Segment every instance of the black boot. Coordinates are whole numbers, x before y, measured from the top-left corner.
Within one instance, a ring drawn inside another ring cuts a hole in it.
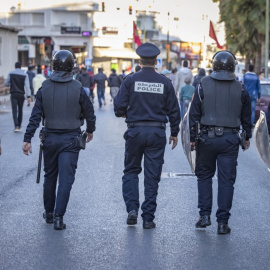
[[[133,225],[137,224],[137,222],[138,212],[135,210],[133,210],[128,213],[127,224],[129,225]]]
[[[206,228],[206,226],[210,226],[211,224],[210,216],[206,215],[202,216],[201,215],[198,221],[195,225],[196,228]]]
[[[229,228],[228,224],[222,223],[218,223],[218,227],[217,232],[219,234],[229,234],[231,231],[230,226]]]
[[[66,229],[66,224],[63,223],[63,216],[61,216],[55,215],[54,222],[54,229],[57,230],[61,230]]]
[[[156,224],[152,221],[143,221],[143,228],[146,229],[151,229],[156,227]]]
[[[51,224],[54,222],[53,217],[53,213],[48,213],[45,211],[44,210],[43,217],[45,219],[46,223]]]

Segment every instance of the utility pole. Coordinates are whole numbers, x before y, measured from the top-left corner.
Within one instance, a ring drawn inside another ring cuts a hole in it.
[[[169,71],[171,67],[170,66],[170,61],[171,63],[170,58],[170,48],[169,33],[169,18],[170,14],[168,11],[168,23],[167,38],[166,50],[167,56],[166,54],[167,58],[167,68]]]
[[[265,77],[267,80],[268,76],[268,67],[269,51],[269,0],[266,0],[266,24],[265,41]]]

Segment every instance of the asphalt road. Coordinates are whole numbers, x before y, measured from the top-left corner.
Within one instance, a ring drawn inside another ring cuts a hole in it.
[[[33,154],[25,157],[21,149],[24,132],[32,109],[25,106],[21,133],[13,133],[13,122],[9,103],[0,106],[0,135],[2,139],[2,154],[0,158],[0,269],[46,270],[51,269],[95,269],[99,270],[116,269],[136,269],[141,270],[156,269],[214,269],[270,269],[270,174],[252,146],[247,152],[240,151],[238,162],[238,175],[235,187],[235,194],[230,222],[232,230],[230,235],[216,235],[217,228],[215,220],[217,185],[214,180],[214,202],[212,218],[212,225],[205,230],[195,230],[194,225],[198,218],[197,199],[197,183],[195,177],[168,177],[168,173],[190,173],[189,166],[185,158],[180,143],[173,152],[167,145],[162,180],[160,184],[156,217],[157,228],[150,230],[143,230],[141,218],[136,226],[126,226],[126,213],[121,191],[121,180],[123,168],[124,150],[123,134],[126,128],[124,119],[118,119],[114,117],[112,105],[107,92],[107,104],[103,110],[99,110],[95,101],[95,107],[97,119],[97,127],[94,138],[80,154],[76,178],[65,218],[67,229],[62,231],[55,231],[52,226],[45,224],[43,217],[42,189],[43,175],[39,186],[35,182],[39,145],[38,132],[32,140]],[[140,174],[140,194],[143,199],[143,174]]]

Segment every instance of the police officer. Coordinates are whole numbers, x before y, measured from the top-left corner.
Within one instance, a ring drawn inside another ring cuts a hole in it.
[[[122,186],[123,196],[128,214],[127,225],[133,225],[137,224],[138,210],[140,205],[139,201],[138,176],[142,172],[141,162],[144,155],[144,174],[145,200],[141,206],[143,223],[143,228],[150,229],[155,227],[154,218],[157,204],[156,200],[162,168],[166,141],[166,135],[165,131],[167,119],[166,116],[170,119],[171,135],[169,139],[169,143],[173,142],[172,149],[176,147],[178,141],[177,136],[179,131],[180,115],[180,110],[173,86],[170,80],[164,76],[155,72],[156,58],[161,52],[156,46],[150,43],[145,43],[138,47],[136,51],[140,58],[141,71],[126,76],[114,101],[114,109],[116,117],[125,117],[128,128],[124,135],[126,141],[125,148],[125,164],[124,175],[122,179]]]
[[[70,193],[75,177],[80,148],[78,139],[81,133],[80,127],[83,123],[83,118],[86,119],[87,129],[87,133],[86,142],[92,141],[96,117],[95,118],[93,106],[82,87],[81,83],[73,79],[72,71],[74,66],[75,59],[73,54],[66,50],[59,50],[53,57],[52,62],[54,71],[49,78],[43,82],[42,86],[36,94],[36,101],[26,131],[24,138],[23,149],[24,154],[32,153],[31,140],[43,117],[45,138],[43,149],[45,174],[44,179],[44,190],[43,194],[45,211],[43,216],[47,223],[54,223],[54,229],[59,230],[65,229],[65,225],[63,219],[69,199]],[[56,197],[56,185],[59,176],[59,183]]]
[[[243,85],[235,79],[236,77],[234,73],[237,62],[234,55],[228,51],[220,51],[214,55],[212,61],[213,67],[213,71],[210,76],[203,77],[201,82],[195,91],[189,114],[191,127],[190,134],[191,146],[195,147],[195,124],[197,120],[200,124],[200,138],[197,153],[196,166],[195,173],[198,179],[198,208],[200,208],[200,216],[199,220],[196,224],[196,228],[204,228],[212,224],[210,218],[212,207],[212,178],[215,173],[217,163],[218,173],[218,209],[216,214],[218,225],[218,234],[225,234],[230,233],[230,228],[228,224],[232,204],[238,154],[239,150],[239,141],[238,134],[241,124],[246,133],[245,149],[248,149],[250,144],[249,139],[252,136],[251,131],[251,107],[249,94]]]

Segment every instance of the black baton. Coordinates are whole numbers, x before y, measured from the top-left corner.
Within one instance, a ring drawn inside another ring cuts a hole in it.
[[[41,171],[42,157],[43,146],[44,138],[45,137],[44,134],[43,127],[40,131],[39,135],[40,141],[39,157],[38,162],[37,176],[36,181],[37,184],[40,183],[40,175]]]

